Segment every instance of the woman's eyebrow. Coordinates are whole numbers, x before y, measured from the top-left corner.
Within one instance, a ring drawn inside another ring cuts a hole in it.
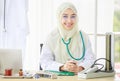
[[[69,15],[67,14],[62,14],[65,15]],[[71,15],[75,15],[77,14],[73,14]]]
[[[75,15],[77,14],[73,14],[71,15]]]

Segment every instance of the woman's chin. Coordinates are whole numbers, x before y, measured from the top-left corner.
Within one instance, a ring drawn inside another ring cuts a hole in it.
[[[74,27],[69,26],[64,28],[67,30],[70,30]]]

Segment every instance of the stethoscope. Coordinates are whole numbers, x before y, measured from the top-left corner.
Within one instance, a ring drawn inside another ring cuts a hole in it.
[[[62,37],[62,42],[65,44],[68,55],[73,59],[78,61],[79,60],[83,59],[85,55],[85,45],[83,37],[81,31],[80,33],[80,37],[81,35],[83,49],[82,56],[79,58],[77,58],[73,57],[69,49],[69,45],[71,41],[71,38],[69,38],[69,39],[66,43]]]

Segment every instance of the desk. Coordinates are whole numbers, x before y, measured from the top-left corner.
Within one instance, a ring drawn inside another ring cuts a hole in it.
[[[76,76],[58,76],[58,78],[57,79],[40,78],[40,79],[37,79],[37,81],[118,81],[118,80],[115,80],[115,78],[114,77],[94,78],[94,79],[78,79],[77,75]],[[1,77],[0,81],[36,81],[36,79],[2,79]],[[120,80],[119,81],[120,81]]]

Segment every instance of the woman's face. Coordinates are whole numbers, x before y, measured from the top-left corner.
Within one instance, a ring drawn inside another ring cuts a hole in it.
[[[73,27],[76,21],[76,15],[73,11],[73,10],[69,8],[67,9],[63,12],[63,13],[61,17],[61,23],[63,27],[67,30],[71,30]]]

